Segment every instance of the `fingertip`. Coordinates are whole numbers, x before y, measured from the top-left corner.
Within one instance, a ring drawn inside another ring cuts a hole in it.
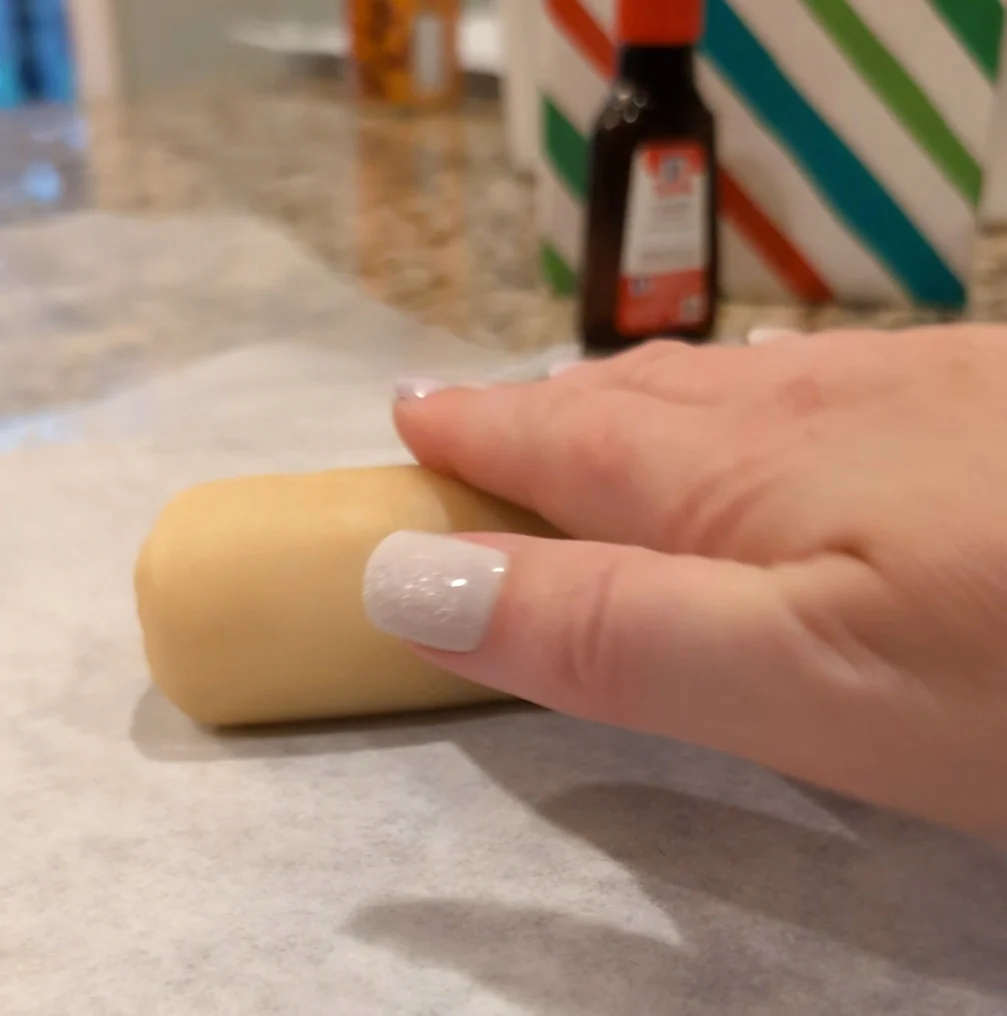
[[[392,410],[394,425],[400,437],[420,464],[435,467],[444,459],[445,439],[451,432],[449,411],[445,412],[442,404],[445,399],[450,403],[450,388],[442,383],[419,378],[399,380],[394,387],[395,397]]]
[[[448,388],[448,384],[432,378],[420,376],[412,376],[398,379],[394,385],[394,396],[396,402],[413,402],[423,400]]]
[[[747,343],[751,346],[757,346],[802,337],[804,333],[796,329],[783,327],[758,327],[751,329],[747,336]]]
[[[583,358],[575,358],[571,357],[559,361],[553,364],[549,369],[547,375],[547,379],[554,379],[568,373],[573,370],[583,366],[585,362]]]
[[[403,386],[408,397],[395,399],[393,418],[398,434],[420,464],[440,473],[456,477],[505,497],[506,492],[495,489],[492,462],[494,449],[499,449],[508,434],[515,416],[507,392],[517,386],[461,385],[416,386],[425,394],[412,396],[409,384]]]

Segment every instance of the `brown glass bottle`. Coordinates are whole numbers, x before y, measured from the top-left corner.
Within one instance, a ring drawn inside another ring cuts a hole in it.
[[[693,46],[702,35],[702,0],[622,0],[620,15],[621,48],[617,78],[592,139],[587,239],[581,293],[581,334],[589,355],[616,352],[655,337],[672,337],[700,343],[711,335],[715,322],[718,285],[718,254],[715,122],[696,89]]]

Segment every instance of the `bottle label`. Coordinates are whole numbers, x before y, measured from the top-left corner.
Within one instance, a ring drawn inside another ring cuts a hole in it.
[[[708,159],[705,149],[693,142],[643,144],[635,154],[631,173],[617,312],[617,327],[625,334],[673,333],[677,330],[702,324],[709,312],[709,273],[710,263]]]

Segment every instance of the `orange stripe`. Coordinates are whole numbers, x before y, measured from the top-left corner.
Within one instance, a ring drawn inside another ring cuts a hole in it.
[[[591,14],[582,5],[578,0],[548,0],[547,5],[548,10],[556,24],[575,42],[584,56],[594,64],[596,71],[607,78],[611,77],[615,68],[615,47],[607,35]]]
[[[828,302],[834,300],[834,294],[827,283],[799,251],[763,212],[727,171],[721,169],[719,175],[719,197],[721,214],[743,235],[797,298],[810,303]]]
[[[833,292],[817,271],[729,173],[721,168],[719,178],[721,212],[747,240],[788,289],[800,300],[814,303],[827,302],[833,299]],[[573,42],[598,73],[607,78],[612,75],[615,64],[615,49],[613,43],[591,15],[578,0],[547,0],[548,11],[557,25]]]

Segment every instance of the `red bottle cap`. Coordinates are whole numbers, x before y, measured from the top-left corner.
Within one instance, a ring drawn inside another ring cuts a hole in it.
[[[619,0],[617,18],[617,39],[623,45],[666,47],[692,46],[698,43],[703,35],[704,28],[705,0]]]

